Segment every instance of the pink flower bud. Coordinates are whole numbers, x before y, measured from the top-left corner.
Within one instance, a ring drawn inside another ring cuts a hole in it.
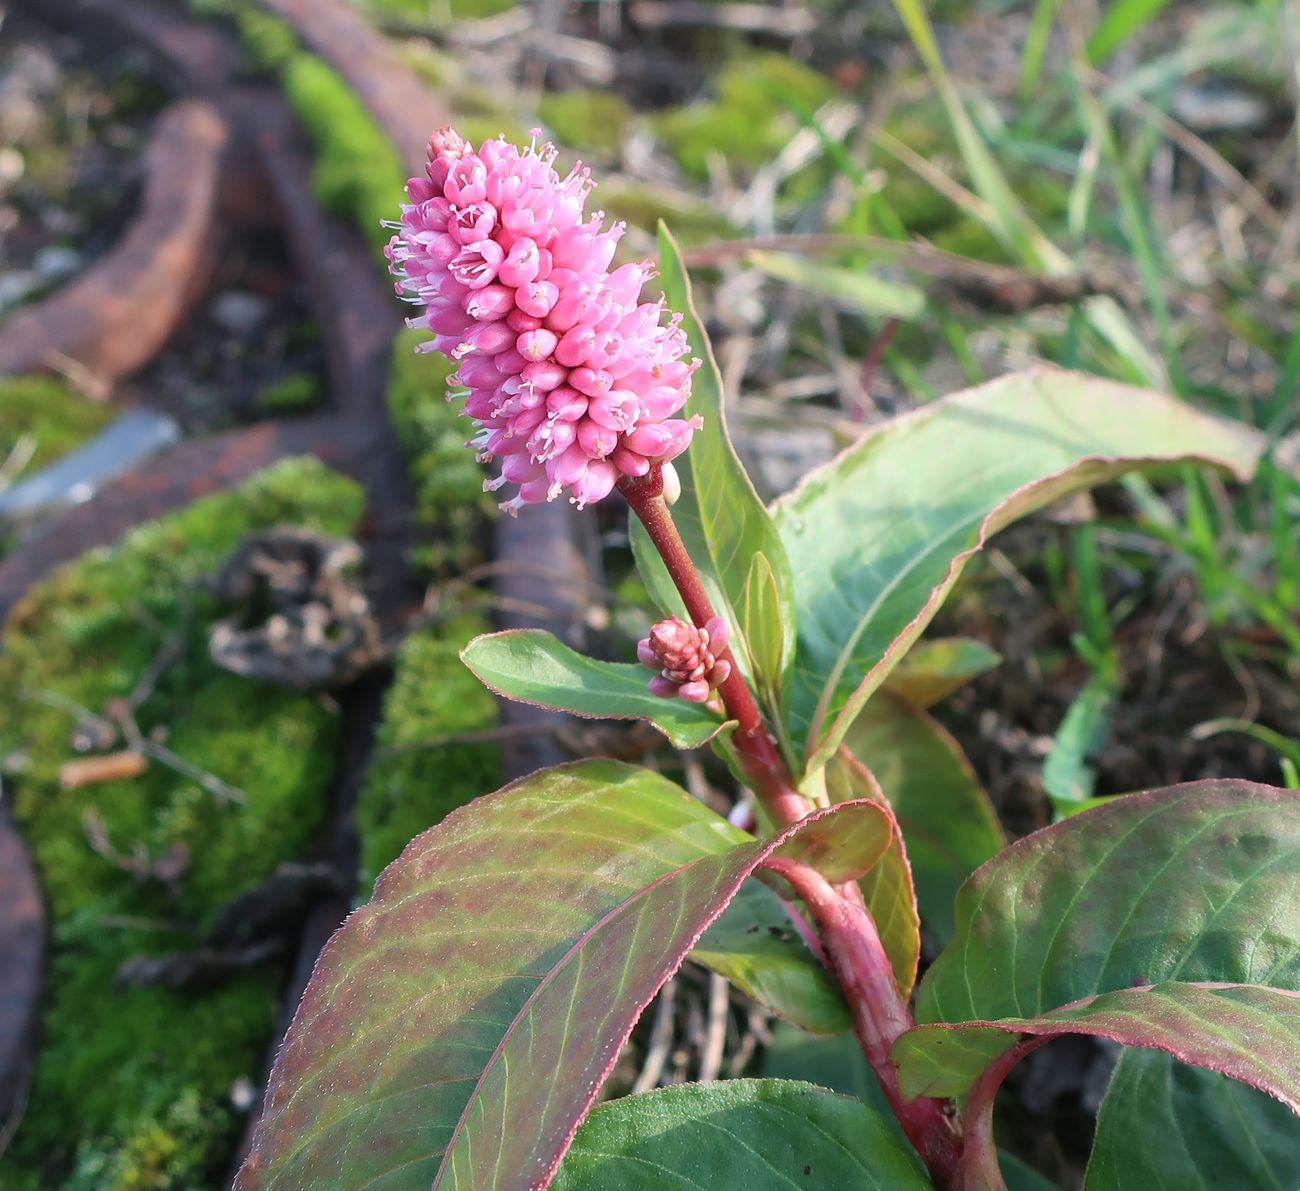
[[[465,313],[475,320],[485,322],[494,321],[504,318],[514,307],[513,291],[506,287],[494,284],[470,292],[464,302]]]
[[[502,263],[500,271],[502,283],[515,288],[529,283],[536,279],[539,265],[538,247],[532,239],[524,237],[516,241]]]
[[[516,307],[508,316],[507,323],[512,329],[521,334],[525,332],[535,330],[541,326],[541,320],[524,312]]]
[[[612,377],[607,373],[585,367],[574,368],[570,376],[570,386],[591,397],[594,397],[609,391],[612,385]]]
[[[577,421],[585,416],[588,406],[588,399],[568,386],[557,388],[548,394],[546,405],[553,416],[563,421]]]
[[[586,417],[579,423],[577,429],[577,441],[588,456],[594,459],[602,459],[614,450],[618,442],[618,433],[601,425]]]
[[[553,360],[544,360],[527,364],[522,371],[522,378],[540,392],[550,392],[561,386],[568,377],[568,370]]]
[[[552,331],[543,328],[535,330],[531,330],[519,335],[515,345],[516,349],[525,359],[536,362],[541,361],[550,356],[558,341],[556,336]]]
[[[712,617],[702,629],[676,617],[670,617],[653,626],[648,637],[637,643],[637,655],[642,664],[659,671],[649,682],[649,690],[662,697],[680,697],[688,701],[706,702],[716,688],[726,681],[731,672],[731,662],[719,656],[725,649],[729,636],[727,625],[720,617]]]

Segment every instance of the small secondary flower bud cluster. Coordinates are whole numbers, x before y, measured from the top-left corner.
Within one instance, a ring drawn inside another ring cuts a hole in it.
[[[717,659],[729,641],[729,628],[721,617],[714,616],[701,629],[675,616],[653,625],[648,637],[638,642],[637,655],[642,664],[661,672],[649,680],[648,686],[652,693],[665,698],[677,696],[692,702],[706,702],[715,689],[731,675],[731,662]]]
[[[562,180],[552,166],[557,152],[550,144],[520,149],[502,139],[485,141],[478,150],[450,129],[437,132],[430,138],[426,178],[412,178],[387,253],[398,294],[426,309],[408,324],[434,333],[421,350],[440,350],[460,363],[453,381],[465,390],[465,412],[479,427],[473,440],[481,461],[500,460],[500,472],[486,488],[517,485],[517,494],[501,506],[512,514],[524,505],[554,499],[567,489],[579,507],[603,498],[623,476],[640,476],[684,451],[701,420],[673,418],[689,398],[691,374],[699,362],[682,360],[689,348],[677,314],[661,326],[662,303],[639,303],[640,289],[651,273],[648,261],[607,271],[624,226],[601,230],[602,213],[583,217],[591,183],[588,171],[575,169]]]

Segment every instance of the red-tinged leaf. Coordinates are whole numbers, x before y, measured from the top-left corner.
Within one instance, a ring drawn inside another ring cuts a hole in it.
[[[953,934],[953,899],[960,884],[973,870],[1000,851],[1006,842],[996,814],[973,769],[957,743],[932,717],[885,690],[875,694],[848,732],[843,746],[871,772],[893,809],[905,841],[922,921],[937,940],[945,944]]]
[[[520,702],[568,712],[581,717],[643,719],[655,725],[677,748],[697,748],[731,724],[703,705],[676,698],[661,698],[649,692],[647,684],[654,673],[642,665],[605,662],[580,654],[545,630],[523,629],[480,635],[461,651],[462,660],[485,685],[502,696]]]
[[[272,1070],[264,1111],[238,1182],[239,1188],[380,1187],[387,1189],[544,1187],[642,1009],[757,864],[803,831],[824,832],[842,815],[853,838],[855,821],[875,815],[879,808],[845,806],[811,816],[774,840],[756,842],[652,771],[596,760],[543,771],[463,808],[420,837],[380,876],[372,901],[352,915],[324,950]]]
[[[831,760],[826,770],[827,797],[835,804],[849,804],[862,799],[873,799],[884,807],[889,826],[887,845],[875,866],[860,881],[860,887],[890,961],[895,979],[904,998],[909,997],[915,984],[920,955],[920,922],[911,866],[900,826],[873,775],[852,757],[842,752]]]
[[[815,470],[773,509],[793,573],[798,616],[795,660],[783,689],[790,737],[804,742],[805,769],[815,772],[833,753],[861,709],[933,617],[970,557],[1005,525],[1069,493],[1116,477],[1129,470],[1185,460],[1207,461],[1244,478],[1252,474],[1265,439],[1247,426],[1217,420],[1164,395],[1067,372],[1036,370],[947,397],[877,427],[831,462]]]
[[[1021,1046],[1023,1037],[1044,1039],[1067,1034],[1093,1035],[1132,1046],[1155,1047],[1186,1062],[1224,1074],[1270,1094],[1300,1113],[1300,993],[1258,986],[1170,982],[1150,987],[1122,989],[1029,1018],[918,1027],[900,1036],[892,1051],[905,1096],[963,1097],[992,1062]]]
[[[922,1024],[1034,1016],[1094,995],[1140,984],[1210,981],[1300,989],[1300,793],[1239,781],[1205,781],[1127,796],[1080,814],[1018,841],[976,872],[958,893],[956,937],[927,973],[917,993],[917,1018]]]
[[[917,709],[926,710],[980,675],[998,666],[1001,661],[1000,655],[983,642],[973,638],[954,637],[922,640],[913,645],[890,673],[884,684],[886,690]]]

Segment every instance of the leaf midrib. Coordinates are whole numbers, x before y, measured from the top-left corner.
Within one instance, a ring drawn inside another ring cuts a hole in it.
[[[627,909],[666,882],[708,860],[713,860],[727,853],[713,853],[698,857],[656,878],[604,913],[578,936],[570,947],[548,970],[513,1017],[483,1068],[448,1142],[432,1184],[435,1189],[439,1187],[459,1138],[468,1126],[469,1116],[476,1104],[485,1082],[498,1061],[502,1059],[507,1045],[536,1002],[567,965],[598,932],[614,921]],[[752,845],[747,851],[764,845]]]

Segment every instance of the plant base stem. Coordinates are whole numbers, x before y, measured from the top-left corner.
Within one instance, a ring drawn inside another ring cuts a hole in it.
[[[963,1148],[958,1122],[948,1102],[925,1097],[908,1100],[903,1096],[889,1051],[899,1036],[913,1026],[913,1019],[893,977],[891,965],[857,883],[832,886],[817,871],[803,864],[773,855],[763,865],[788,879],[808,908],[854,1018],[854,1033],[903,1131],[921,1155],[938,1187],[956,1189],[955,1180]]]

